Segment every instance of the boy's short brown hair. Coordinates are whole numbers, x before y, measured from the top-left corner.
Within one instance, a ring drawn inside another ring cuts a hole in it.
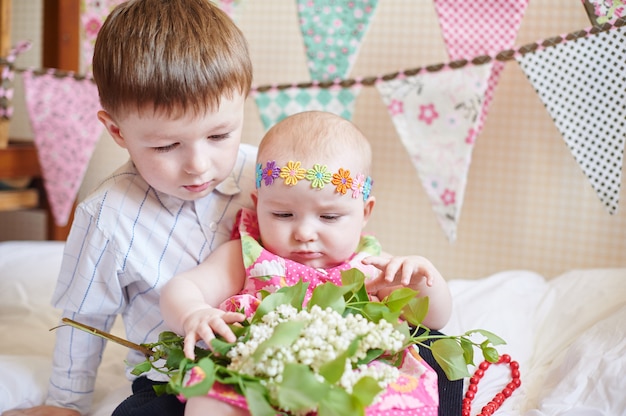
[[[198,114],[218,107],[221,96],[231,96],[236,93],[248,94],[252,80],[252,67],[245,38],[242,33],[228,16],[209,0],[131,0],[117,6],[107,18],[98,34],[93,57],[93,75],[97,85],[102,107],[114,116],[123,117],[123,112],[130,110],[161,112],[174,117],[192,109]]]

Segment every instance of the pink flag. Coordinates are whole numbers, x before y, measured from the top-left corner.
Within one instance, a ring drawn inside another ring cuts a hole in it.
[[[518,30],[529,0],[434,0],[435,7],[450,60],[465,59],[470,60],[481,55],[493,56],[502,50],[511,49],[514,45]],[[482,129],[489,105],[502,70],[505,64],[497,61],[493,63],[492,70],[475,135],[479,134]]]
[[[36,75],[31,71],[24,71],[23,77],[26,105],[34,134],[34,141],[37,148],[46,191],[55,223],[60,226],[66,225],[93,150],[103,131],[103,127],[96,115],[100,108],[98,92],[94,83],[90,79],[78,80],[70,76],[58,77],[52,74]]]

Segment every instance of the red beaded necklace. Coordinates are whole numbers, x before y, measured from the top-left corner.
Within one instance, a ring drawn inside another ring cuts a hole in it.
[[[511,371],[511,380],[501,392],[497,393],[489,403],[485,405],[477,416],[491,416],[502,404],[521,384],[519,365],[518,361],[511,361],[511,357],[507,354],[503,354],[496,364],[509,364]],[[462,403],[462,416],[471,416],[471,406],[478,389],[478,384],[492,363],[488,361],[483,361],[477,368],[474,374],[470,379],[468,388]]]

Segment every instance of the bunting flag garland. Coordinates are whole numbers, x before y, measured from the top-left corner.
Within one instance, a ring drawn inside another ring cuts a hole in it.
[[[304,111],[317,110],[331,112],[351,121],[355,102],[361,90],[361,85],[354,85],[350,87],[342,87],[337,85],[330,88],[323,88],[314,86],[306,87],[273,88],[263,91],[254,90],[250,93],[254,98],[263,124],[266,130],[287,116]]]
[[[439,22],[450,60],[469,59],[475,56],[486,55],[493,55],[499,51],[511,48],[514,44],[522,19],[528,4],[528,0],[471,1],[457,0],[434,0],[435,8],[439,18]],[[482,129],[488,108],[500,76],[505,64],[501,62],[494,62],[478,124],[474,130],[477,136]]]
[[[52,74],[36,75],[31,71],[26,71],[22,74],[24,86],[26,105],[33,131],[46,191],[55,223],[60,226],[66,225],[88,164],[96,144],[104,128],[95,115],[101,109],[96,85],[90,80],[78,80],[72,77],[56,77]]]
[[[92,68],[92,63],[95,41],[98,33],[106,18],[110,13],[114,7],[126,0],[81,0],[81,10],[80,21],[81,41],[80,72],[86,74],[91,74]]]
[[[231,19],[235,20],[235,14],[236,10],[240,5],[244,1],[242,0],[212,0],[227,14],[228,14]]]
[[[370,21],[376,9],[378,0],[355,0],[343,2],[334,0],[298,0],[298,9],[300,28],[303,37],[310,76],[312,80],[323,81],[345,78],[349,74],[363,38],[369,26]]]
[[[14,92],[13,81],[15,73],[13,65],[18,55],[30,49],[31,45],[30,41],[22,41],[15,45],[11,50],[6,58],[6,65],[0,65],[1,69],[0,86],[0,119],[11,119],[13,112],[12,101]]]
[[[625,29],[621,27],[561,44],[532,53],[528,53],[516,58],[550,114],[577,162],[590,180],[592,186],[611,214],[615,213],[618,205],[623,156],[626,137],[626,101],[624,95],[626,87],[626,44]]]
[[[115,7],[127,0],[81,0],[80,28],[81,46],[80,50],[81,54],[80,59],[80,72],[84,74],[91,74],[92,70],[92,61],[96,37],[106,18]],[[237,7],[244,0],[214,0],[214,2],[234,20],[234,14]]]
[[[456,230],[461,211],[470,161],[488,82],[493,63],[489,64],[468,66],[458,70],[447,70],[400,78],[378,83],[377,87],[392,119],[398,133],[418,173],[438,220],[450,242],[456,240]]]
[[[613,21],[626,15],[626,1],[622,0],[582,0],[589,18],[593,25],[601,25],[608,22]]]

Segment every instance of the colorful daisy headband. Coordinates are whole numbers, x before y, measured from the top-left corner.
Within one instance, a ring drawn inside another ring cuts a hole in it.
[[[272,185],[276,181],[282,180],[285,185],[294,186],[301,180],[306,180],[310,182],[313,189],[321,189],[330,184],[335,187],[335,192],[345,195],[350,192],[353,199],[362,195],[364,202],[369,197],[373,181],[370,177],[359,173],[352,177],[349,170],[339,168],[338,172],[334,173],[329,172],[327,165],[316,164],[310,169],[301,168],[301,161],[289,161],[286,166],[281,167],[277,166],[275,161],[268,161],[265,165],[258,163],[256,167],[256,188],[260,188],[263,183],[266,187]]]

